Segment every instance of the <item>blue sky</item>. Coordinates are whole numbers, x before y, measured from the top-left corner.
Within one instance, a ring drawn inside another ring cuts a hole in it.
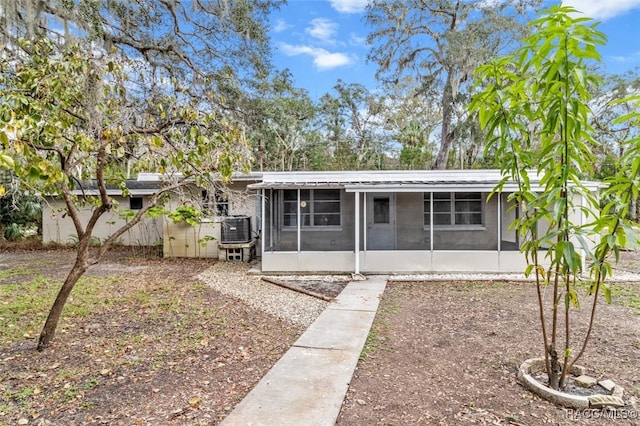
[[[369,48],[364,41],[370,29],[364,22],[364,8],[367,0],[289,0],[288,4],[272,15],[271,20],[272,29],[270,33],[274,46],[274,64],[279,68],[289,68],[293,75],[295,85],[307,89],[312,99],[317,100],[341,79],[347,83],[360,83],[371,89],[376,86],[375,77],[376,65],[365,61]],[[640,66],[640,0],[564,0],[564,4],[570,5],[601,22],[599,29],[608,36],[608,44],[600,50],[607,73],[621,73]]]

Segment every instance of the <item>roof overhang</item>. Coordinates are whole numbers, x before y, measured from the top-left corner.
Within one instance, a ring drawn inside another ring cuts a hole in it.
[[[503,178],[499,170],[427,170],[425,171],[380,171],[376,172],[366,171],[334,172],[265,172],[262,177],[262,181],[248,186],[251,189],[343,189],[347,192],[370,192],[374,193],[393,192],[489,192],[493,191]],[[535,172],[531,172],[531,189],[535,191],[544,191]],[[502,192],[511,192],[517,190],[517,183],[508,181],[503,184]],[[590,191],[598,191],[599,183],[586,181],[581,184]]]

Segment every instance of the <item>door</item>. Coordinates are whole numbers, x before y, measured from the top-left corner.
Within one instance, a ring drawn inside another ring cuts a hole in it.
[[[366,242],[368,250],[395,250],[395,194],[389,193],[370,193],[365,196],[367,196],[366,219],[367,227]]]

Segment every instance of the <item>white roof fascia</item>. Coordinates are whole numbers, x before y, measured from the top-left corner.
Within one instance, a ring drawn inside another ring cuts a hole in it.
[[[493,181],[498,182],[502,177],[499,170],[433,170],[411,171],[390,171],[340,171],[318,172],[263,172],[262,177],[263,183],[275,182],[284,183],[289,182],[294,183],[341,183],[345,184],[363,182],[380,182],[405,181],[409,182],[422,181],[426,182],[435,181]]]
[[[152,195],[158,192],[159,188],[155,189],[139,189],[129,190],[129,196],[137,196]],[[98,189],[92,189],[80,190],[76,189],[71,192],[74,195],[97,196],[101,195]],[[119,189],[107,189],[107,195],[112,196],[122,196],[122,191]]]
[[[144,173],[139,173],[136,179],[138,181],[142,181],[155,182],[165,180],[164,177],[180,177],[183,175],[181,173],[177,173],[169,175],[158,173],[142,172]],[[251,172],[247,173],[234,173],[232,176],[232,181],[258,181],[262,179],[263,173],[259,172]]]
[[[443,185],[435,184],[400,184],[398,185],[345,185],[345,191],[350,193],[355,192],[380,193],[397,192],[490,192],[494,189],[495,185],[472,184],[462,184],[458,185],[454,184],[447,184]]]
[[[261,181],[248,187],[252,189],[268,188],[275,189],[321,188],[344,188],[346,192],[491,192],[504,178],[499,170],[433,170],[411,171],[339,171],[317,172],[263,172]],[[535,171],[530,171],[532,190],[540,192],[545,190],[540,185]],[[518,188],[515,182],[506,182],[503,186],[502,192],[513,192]],[[581,183],[589,190],[595,191],[600,187],[597,182],[585,181]]]

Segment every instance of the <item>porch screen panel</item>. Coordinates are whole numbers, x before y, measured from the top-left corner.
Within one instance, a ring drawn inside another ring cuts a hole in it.
[[[433,217],[433,250],[467,250],[471,251],[492,250],[498,250],[498,221],[497,198],[493,198],[487,202],[487,194],[479,192],[435,192],[433,196],[433,212],[429,211],[426,206],[424,216],[425,228],[429,229],[432,224],[427,222]],[[424,193],[424,205],[428,206],[427,202],[432,194]]]
[[[273,250],[273,239],[272,212],[273,202],[272,204],[273,191],[269,189],[265,189],[262,194],[264,202],[264,210],[262,213],[264,217],[264,228],[261,236],[264,242],[264,247],[265,251],[269,251]]]
[[[500,193],[501,201],[501,230],[500,234],[501,238],[501,250],[506,251],[519,251],[521,243],[517,231],[514,229],[510,229],[512,224],[520,216],[519,207],[512,201],[508,201],[509,193]]]
[[[339,190],[325,189],[326,190],[319,189],[314,190],[313,203],[313,222],[314,226],[340,226],[341,220],[341,195]]]
[[[426,251],[430,251],[430,233],[428,227],[424,225],[429,223],[430,211],[430,204],[429,197],[424,197],[422,192],[401,192],[396,194],[396,250]]]
[[[301,251],[353,251],[355,247],[354,235],[355,231],[355,201],[353,196],[349,196],[342,189],[326,189],[321,188],[310,190],[310,222],[301,228]]]
[[[294,191],[293,198],[290,193],[285,193],[281,190],[272,190],[271,205],[271,218],[270,223],[272,227],[271,235],[273,236],[272,247],[272,251],[297,251],[297,236],[296,232],[297,222],[297,191]]]
[[[300,246],[302,251],[352,251],[355,246],[353,234],[354,226],[355,202],[344,196],[344,191],[339,189],[312,188],[312,189],[273,189],[268,211],[271,216],[266,226],[271,226],[270,232],[273,237],[271,243],[272,251],[285,251],[294,252],[298,250],[298,217],[300,217]],[[269,233],[266,229],[265,234]]]

